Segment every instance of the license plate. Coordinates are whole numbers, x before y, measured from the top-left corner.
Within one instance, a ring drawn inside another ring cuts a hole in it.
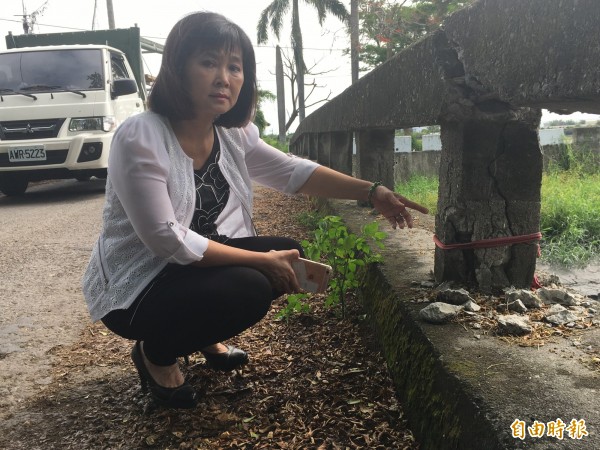
[[[46,153],[44,146],[29,146],[27,147],[17,147],[9,148],[9,161],[12,162],[45,161],[47,160]]]

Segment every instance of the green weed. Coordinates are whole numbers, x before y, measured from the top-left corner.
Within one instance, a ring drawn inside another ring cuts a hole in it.
[[[420,204],[428,208],[431,214],[435,214],[437,210],[438,189],[439,181],[437,177],[429,177],[421,175],[414,175],[406,182],[397,183],[394,190],[407,198]]]
[[[324,216],[317,211],[309,211],[307,212],[303,212],[298,215],[297,218],[298,221],[301,225],[310,230],[314,230],[318,228],[319,222],[322,218]]]
[[[277,313],[275,318],[278,320],[285,319],[286,321],[293,315],[299,313],[310,313],[310,304],[305,301],[310,297],[308,293],[297,293],[295,294],[288,294],[286,299],[287,303],[285,307]]]
[[[325,306],[330,307],[341,306],[341,314],[344,318],[346,307],[345,300],[347,295],[359,287],[359,269],[367,265],[381,260],[381,256],[372,250],[369,243],[373,244],[379,248],[383,248],[383,240],[387,234],[379,230],[379,224],[375,222],[369,223],[362,228],[359,235],[350,233],[339,216],[327,216],[320,218],[314,232],[313,241],[304,240],[302,244],[307,258],[316,261],[322,261],[332,266],[333,274],[328,288]],[[310,312],[310,305],[305,302],[311,295],[301,293],[287,296],[287,305],[277,314],[276,319],[287,319],[294,314]]]
[[[329,292],[324,305],[331,307],[341,305],[342,317],[345,317],[345,298],[348,293],[358,288],[359,284],[358,268],[364,267],[368,264],[380,261],[381,257],[378,253],[374,253],[370,247],[369,241],[379,248],[383,248],[383,240],[387,234],[379,230],[379,224],[375,221],[364,226],[359,235],[350,233],[339,216],[325,216],[320,222],[314,233],[314,240],[310,242],[305,240],[302,244],[307,258],[317,261],[322,260],[333,267],[333,276],[330,282]]]
[[[572,164],[571,169],[564,171],[551,171],[543,175],[542,188],[541,226],[544,237],[544,242],[542,256],[546,261],[567,266],[584,266],[600,252],[600,173],[590,173],[589,166],[582,166],[578,164]]]
[[[579,151],[575,153],[569,148],[564,160],[552,166],[543,174],[541,197],[541,230],[543,234],[542,255],[543,260],[565,266],[586,266],[600,251],[600,174],[598,170],[598,154],[590,151]],[[434,177],[414,176],[407,182],[396,185],[396,191],[407,197],[429,208],[433,214],[437,210],[438,180]]]

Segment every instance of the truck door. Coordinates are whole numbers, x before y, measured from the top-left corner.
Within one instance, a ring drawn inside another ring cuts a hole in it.
[[[117,124],[121,123],[128,117],[143,111],[145,108],[139,93],[134,93],[117,97],[114,101],[115,115]],[[122,54],[110,51],[111,76],[112,81],[126,78],[135,79],[127,62]]]

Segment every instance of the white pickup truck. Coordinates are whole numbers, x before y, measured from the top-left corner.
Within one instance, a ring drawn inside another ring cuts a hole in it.
[[[111,141],[115,130],[124,119],[145,109],[145,85],[139,70],[135,73],[123,51],[107,45],[84,44],[70,45],[48,45],[36,35],[36,45],[0,51],[0,191],[6,195],[19,195],[25,192],[30,181],[70,178],[85,180],[92,176],[105,177]],[[138,39],[137,54],[141,55]]]

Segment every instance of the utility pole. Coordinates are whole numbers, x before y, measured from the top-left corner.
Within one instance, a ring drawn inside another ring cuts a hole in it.
[[[113,4],[112,0],[107,0],[107,9],[109,25],[109,29],[115,29],[115,24],[114,15]]]
[[[24,34],[29,34],[30,28],[30,24],[29,22],[25,4],[23,0],[22,1],[22,7],[23,11],[22,18],[22,23]]]
[[[351,77],[352,85],[358,81],[359,73],[359,23],[358,4],[358,0],[351,0],[350,26],[351,40]]]
[[[97,4],[97,0],[94,0],[94,7],[92,23],[92,30],[95,30],[96,28],[96,22]]]
[[[27,12],[24,0],[22,0],[22,6],[23,10],[22,19],[22,23],[24,34],[28,34],[33,33],[34,27],[36,25],[38,16],[42,15],[46,8],[49,0],[47,0],[36,10],[31,14],[27,14]]]

